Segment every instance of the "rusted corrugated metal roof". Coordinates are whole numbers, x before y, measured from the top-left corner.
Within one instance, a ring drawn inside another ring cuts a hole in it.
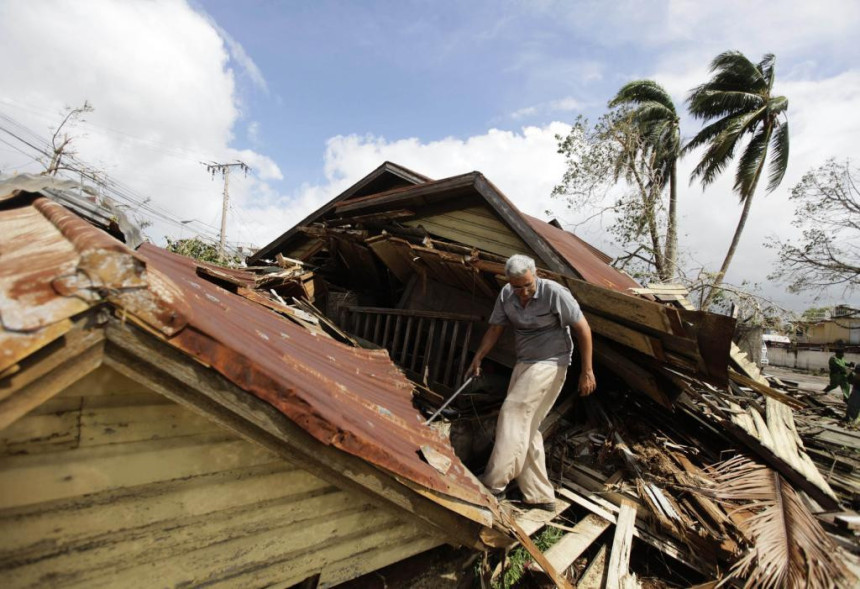
[[[136,253],[57,204],[40,197],[19,197],[6,202],[0,210],[0,341],[5,355],[0,371],[47,344],[69,320],[96,305],[110,303],[120,316],[146,323],[169,344],[215,370],[242,389],[271,404],[319,441],[336,447],[425,488],[484,508],[492,502],[441,434],[424,425],[424,419],[412,403],[412,385],[388,357],[387,352],[354,348],[312,333],[267,308],[225,290],[197,272],[197,262],[145,243]],[[446,474],[442,474],[420,457],[422,446],[452,461]]]
[[[639,284],[630,277],[614,268],[594,252],[590,246],[574,235],[529,215],[521,213],[533,229],[560,255],[588,282],[607,288],[627,293],[629,288],[640,288]]]
[[[170,344],[205,362],[238,386],[273,405],[321,442],[332,445],[433,490],[473,503],[489,505],[479,484],[454,454],[450,444],[435,431],[424,425],[424,419],[412,403],[413,385],[393,363],[385,351],[356,348],[314,334],[260,306],[231,293],[197,275],[195,261],[146,244],[137,251],[150,268],[158,268],[176,285],[191,308],[187,328],[168,340]],[[419,449],[426,444],[453,461],[451,468],[444,477],[420,457]]]

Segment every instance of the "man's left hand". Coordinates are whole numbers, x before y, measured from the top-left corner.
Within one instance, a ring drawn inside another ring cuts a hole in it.
[[[596,389],[596,379],[593,370],[582,371],[580,375],[578,389],[581,397],[587,396],[593,393]]]

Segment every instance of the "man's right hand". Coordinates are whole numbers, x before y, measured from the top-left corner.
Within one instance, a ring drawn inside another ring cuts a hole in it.
[[[466,371],[465,378],[474,377],[481,377],[481,358],[476,356],[471,363]]]

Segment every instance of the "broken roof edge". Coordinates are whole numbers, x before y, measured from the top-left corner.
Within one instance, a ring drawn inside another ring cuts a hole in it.
[[[25,173],[6,177],[0,177],[0,203],[25,193],[43,196],[69,209],[84,220],[117,237],[121,237],[133,250],[145,241],[139,227],[127,216],[118,202],[103,194],[99,194],[93,187],[74,181],[49,175]]]
[[[384,174],[391,174],[415,185],[434,181],[428,177],[396,163],[386,160],[376,168],[329,201],[325,203],[291,228],[247,258],[248,265],[252,265],[273,256],[279,248],[298,232],[298,228],[312,222],[330,210],[338,203],[348,198]]]

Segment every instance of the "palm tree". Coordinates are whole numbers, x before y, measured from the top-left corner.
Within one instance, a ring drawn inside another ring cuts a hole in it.
[[[787,118],[788,100],[783,96],[772,96],[775,56],[767,53],[759,64],[753,64],[741,52],[729,51],[718,55],[711,64],[712,79],[692,90],[687,100],[689,111],[693,116],[708,123],[683,149],[682,154],[706,144],[707,149],[691,176],[691,181],[700,177],[703,187],[712,183],[729,164],[746,135],[750,136],[740,155],[733,188],[743,204],[743,209],[730,246],[720,269],[701,307],[705,311],[713,299],[729,267],[748,217],[754,194],[771,147],[767,191],[771,192],[781,183],[787,167],[789,151],[789,132]]]
[[[670,95],[658,84],[651,80],[637,80],[627,84],[620,89],[614,99],[609,103],[609,107],[627,106],[632,107],[628,114],[629,119],[644,141],[640,147],[650,155],[654,171],[651,180],[658,183],[659,195],[668,183],[669,189],[669,206],[664,255],[660,256],[660,251],[656,252],[655,257],[662,258],[661,280],[668,281],[675,277],[677,262],[677,161],[680,155],[680,120]]]

